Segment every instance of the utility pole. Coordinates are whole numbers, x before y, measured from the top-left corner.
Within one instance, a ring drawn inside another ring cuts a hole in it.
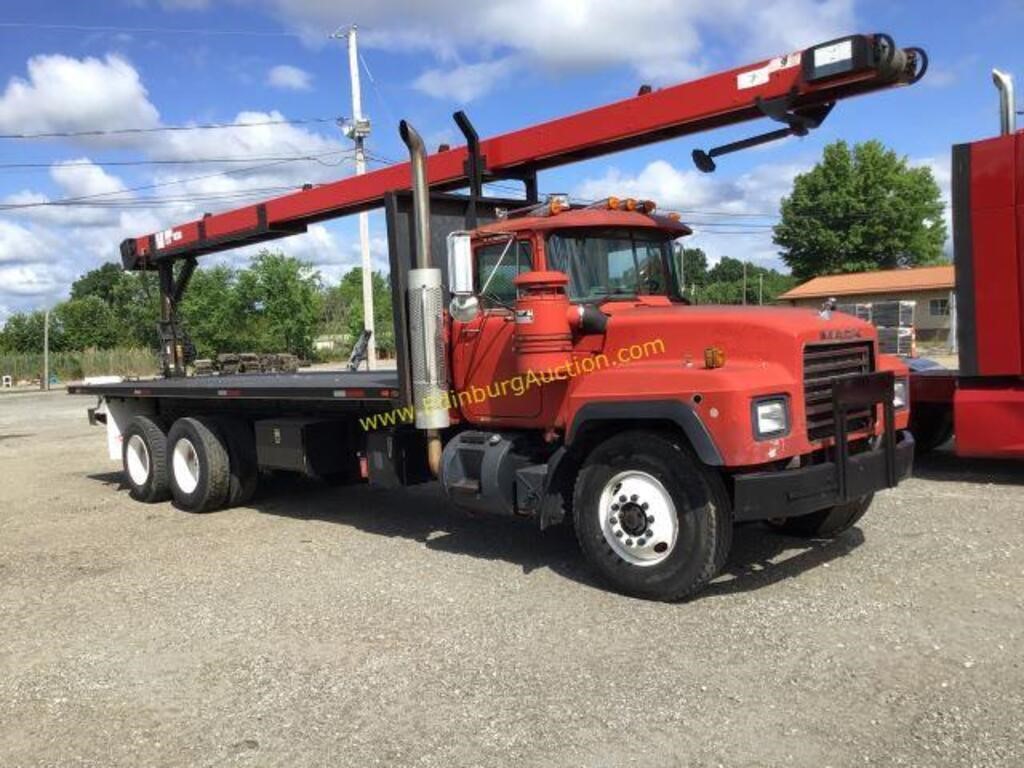
[[[49,339],[50,309],[44,311],[44,344],[43,357],[44,363],[42,389],[47,392],[50,388],[49,357]]]
[[[758,295],[759,300],[758,302],[759,306],[763,304],[763,273],[759,273],[758,278],[759,282]]]
[[[365,173],[366,167],[364,143],[370,132],[370,121],[362,116],[361,93],[357,39],[357,27],[353,25],[345,29],[340,28],[330,36],[335,39],[347,38],[352,102],[352,119],[341,126],[346,136],[354,141],[355,148],[355,174],[359,176]],[[368,370],[376,369],[376,341],[374,323],[372,279],[372,266],[370,257],[368,213],[364,211],[358,214],[361,253],[364,329],[370,333],[366,359]]]
[[[743,265],[743,281],[742,302],[743,306],[747,304],[747,264],[744,260]]]

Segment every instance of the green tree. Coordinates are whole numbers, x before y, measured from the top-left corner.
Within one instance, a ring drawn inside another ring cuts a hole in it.
[[[716,264],[709,270],[707,278],[707,283],[738,282],[742,282],[744,274],[744,262],[734,258],[726,256],[722,256]],[[754,266],[748,264],[748,270],[747,274],[749,279],[750,271]]]
[[[283,254],[263,250],[255,257],[249,267],[238,274],[236,289],[237,300],[248,321],[258,351],[287,351],[309,359],[313,353],[313,341],[320,312],[321,291],[320,276],[306,263]]]
[[[42,310],[29,313],[15,313],[9,317],[0,333],[0,350],[9,352],[28,353],[38,353],[42,351],[44,342],[44,333],[45,315]],[[63,333],[55,315],[51,315],[50,336],[50,345],[51,351],[58,351],[64,349]]]
[[[179,308],[180,315],[200,357],[212,357],[219,353],[244,351],[255,347],[248,332],[246,319],[235,292],[236,272],[227,266],[219,265],[209,268],[198,268],[193,275]]]
[[[91,348],[108,349],[117,345],[119,338],[118,321],[109,305],[96,295],[87,295],[82,298],[72,299],[57,306],[55,313],[63,335],[63,347],[72,350],[82,350]]]
[[[819,275],[903,267],[934,263],[941,260],[946,236],[941,194],[929,167],[914,167],[876,140],[858,144],[851,150],[845,142],[839,141],[826,146],[822,159],[813,169],[795,179],[792,193],[781,201],[781,222],[774,229],[774,242],[782,248],[781,257],[800,281]]]
[[[111,293],[111,309],[118,322],[118,345],[123,346],[156,350],[159,344],[157,331],[160,309],[160,298],[156,275],[152,273],[122,271],[119,280],[113,287]]]
[[[708,273],[706,285],[697,291],[698,302],[702,304],[769,304],[774,302],[780,294],[788,290],[797,283],[794,277],[761,266],[729,257],[722,257],[719,261]],[[744,264],[746,275],[746,294],[744,303]]]
[[[345,274],[338,285],[326,291],[324,298],[322,332],[332,334],[347,334],[353,342],[363,330],[362,270],[358,266]],[[386,354],[393,354],[395,349],[390,281],[381,273],[375,271],[372,276],[372,286],[374,309],[375,339],[376,348]]]
[[[693,286],[702,286],[706,284],[708,276],[708,260],[704,251],[699,248],[689,248],[676,244],[678,271],[686,287],[685,295],[689,296],[689,292]]]
[[[115,289],[120,284],[125,274],[120,264],[108,262],[95,269],[91,270],[77,279],[72,285],[70,295],[72,300],[82,299],[88,296],[95,296],[101,299],[109,306],[113,306]]]

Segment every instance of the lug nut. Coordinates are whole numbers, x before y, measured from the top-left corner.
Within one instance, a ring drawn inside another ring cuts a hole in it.
[[[623,503],[624,503],[627,501],[627,497],[624,495],[620,495],[619,497],[619,501]]]
[[[627,546],[633,546],[634,542],[633,541],[631,538],[627,538],[625,542]]]
[[[652,515],[647,515],[647,521],[649,524],[654,522],[654,516]]]
[[[622,530],[616,530],[614,533],[615,537],[622,538],[623,534]]]
[[[647,502],[643,502],[640,506],[641,506],[641,509],[645,511],[649,508],[649,504]]]
[[[612,525],[618,524],[618,520],[616,516],[612,516],[609,521]]]
[[[645,539],[640,539],[637,541],[637,545],[642,547],[643,546],[646,544]]]
[[[638,501],[638,497],[639,498],[637,494],[632,494],[630,498],[631,501],[634,502]]]
[[[645,536],[649,537],[653,537],[653,531],[650,529],[649,529],[645,532]]]
[[[613,503],[611,506],[612,511],[618,511],[620,507],[618,503]]]

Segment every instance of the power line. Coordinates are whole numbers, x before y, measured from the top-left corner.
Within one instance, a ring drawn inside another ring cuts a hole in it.
[[[0,22],[0,29],[24,29],[87,32],[107,32],[149,34],[183,34],[213,36],[273,37],[302,37],[302,33],[276,30],[216,29],[206,28],[135,27],[106,25],[92,25],[57,23],[15,22]]]
[[[53,201],[40,201],[36,202],[0,205],[0,211],[42,207],[48,207],[101,198],[107,198],[118,195],[170,186],[235,174],[242,174],[295,161],[289,160],[279,160],[220,172],[165,181],[118,190],[66,198]]]
[[[134,134],[145,134],[163,132],[176,132],[200,130],[215,130],[258,127],[274,125],[297,125],[335,123],[346,118],[340,117],[321,117],[254,121],[250,122],[169,125],[150,127],[131,127],[112,129],[102,129],[71,131],[56,131],[32,133],[18,133],[0,134],[0,139],[9,140],[25,140],[55,138],[66,138]]]
[[[321,155],[299,155],[261,156],[225,158],[184,158],[176,159],[168,158],[137,160],[79,160],[38,162],[0,163],[0,170],[23,170],[80,167],[168,166],[206,164],[224,164],[287,161],[313,161],[326,166],[336,166],[353,154],[352,150],[344,149]],[[340,162],[325,162],[322,158],[329,155],[341,155]]]

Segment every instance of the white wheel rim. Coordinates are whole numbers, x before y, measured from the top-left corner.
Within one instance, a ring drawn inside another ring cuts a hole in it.
[[[648,473],[639,471],[625,471],[615,475],[606,484],[600,497],[598,513],[603,534],[609,545],[618,556],[628,563],[639,566],[651,566],[659,564],[670,556],[676,544],[679,528],[677,511],[669,493],[658,479]]]
[[[198,455],[192,442],[187,438],[181,438],[175,444],[172,455],[172,468],[175,481],[181,491],[190,495],[198,486],[200,479],[200,464]]]
[[[128,441],[125,453],[125,464],[130,479],[135,486],[140,487],[144,486],[150,477],[150,458],[149,451],[144,439],[139,434],[132,434]]]

